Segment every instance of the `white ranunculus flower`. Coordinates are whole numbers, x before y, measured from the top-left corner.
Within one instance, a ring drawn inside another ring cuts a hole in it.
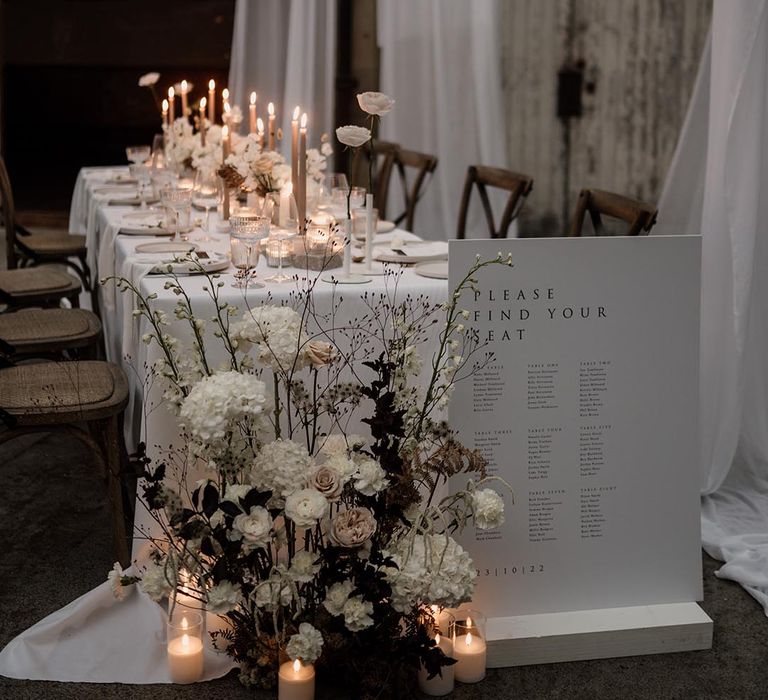
[[[353,484],[357,491],[367,496],[372,496],[379,492],[388,486],[389,482],[385,472],[375,460],[362,454],[356,461],[357,468],[353,475]]]
[[[262,420],[271,407],[264,383],[253,375],[232,371],[216,374],[206,377],[196,384],[182,403],[180,413],[181,422],[195,438],[205,443],[224,439],[228,432],[234,431],[241,420],[248,419]]]
[[[355,632],[365,629],[373,624],[373,620],[371,616],[373,612],[373,603],[363,600],[362,596],[354,596],[346,601],[343,610],[345,625],[350,631]]]
[[[250,513],[237,515],[234,519],[232,527],[234,532],[238,534],[244,545],[251,550],[260,547],[266,547],[269,541],[273,523],[272,519],[268,511],[264,508],[260,506],[255,506],[250,508]]]
[[[295,554],[287,574],[295,581],[301,583],[305,583],[311,581],[320,568],[320,565],[316,563],[319,558],[317,554],[304,550]]]
[[[377,116],[381,116],[391,111],[396,101],[386,94],[379,92],[365,92],[357,95],[358,104],[363,111],[369,114]]]
[[[292,493],[286,498],[285,507],[285,515],[293,521],[298,528],[308,528],[314,526],[318,520],[324,516],[328,509],[328,504],[323,494],[312,488],[304,488]]]
[[[473,515],[476,526],[480,529],[485,530],[499,528],[504,522],[504,502],[500,495],[494,490],[485,488],[472,492],[472,503]]]
[[[233,610],[237,605],[240,599],[241,593],[240,585],[231,582],[227,580],[223,580],[218,584],[208,590],[208,595],[207,610],[215,614],[224,614]]]
[[[122,578],[124,575],[121,565],[117,562],[115,562],[112,569],[108,574],[108,580],[110,584],[113,596],[120,601],[124,600],[127,594],[126,588],[122,583]]]
[[[314,663],[320,656],[323,644],[323,638],[321,633],[309,623],[304,622],[299,625],[299,633],[291,636],[286,647],[286,652],[291,659],[301,659],[303,663],[308,664]]]
[[[143,574],[138,586],[153,600],[157,602],[166,596],[169,595],[173,587],[167,578],[165,571],[165,567],[161,564],[150,563]]]
[[[339,141],[343,144],[353,148],[359,147],[368,142],[371,137],[371,132],[368,128],[352,125],[348,125],[336,128],[336,135]]]
[[[291,440],[278,439],[270,443],[265,444],[256,456],[250,475],[251,483],[264,491],[271,491],[275,500],[279,501],[291,493],[307,484],[309,478],[314,469],[314,462],[304,445]]]
[[[335,616],[342,614],[344,610],[344,606],[348,599],[351,592],[354,588],[354,583],[350,580],[334,584],[327,589],[326,598],[323,604],[330,614]]]
[[[141,75],[137,84],[141,87],[150,87],[156,84],[160,77],[160,73],[156,72],[151,72]]]

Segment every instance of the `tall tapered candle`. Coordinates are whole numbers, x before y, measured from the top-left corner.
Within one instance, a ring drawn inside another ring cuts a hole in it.
[[[297,201],[297,205],[299,217],[299,224],[302,228],[306,214],[306,175],[307,127],[307,115],[305,112],[301,117],[300,126],[298,164],[298,173],[299,195]]]
[[[275,108],[273,103],[269,101],[268,106],[268,150],[272,151],[275,150]]]
[[[222,108],[225,112],[226,111],[228,106],[229,106],[229,92],[228,88],[224,88],[222,91]]]
[[[204,146],[206,145],[206,104],[207,102],[206,97],[201,97],[199,105],[199,127],[201,138],[201,145]]]
[[[230,130],[228,126],[224,125],[221,132],[222,140],[222,157],[223,163],[230,154],[230,149],[231,145],[230,138]]]
[[[259,147],[263,149],[264,145],[264,124],[262,118],[258,116],[257,121],[257,135]]]
[[[257,125],[256,108],[257,96],[257,92],[251,92],[250,98],[249,113],[249,133],[256,133]]]
[[[208,120],[212,126],[215,122],[215,81],[211,79],[208,84],[208,113]]]
[[[175,91],[173,86],[168,88],[169,115],[169,121],[172,127],[175,118]]]
[[[185,117],[188,115],[188,90],[189,92],[188,83],[186,80],[182,80],[180,85],[181,91],[181,100],[182,116]]]
[[[167,127],[169,122],[168,121],[169,103],[167,99],[163,99],[162,104],[162,109],[163,127]]]
[[[231,108],[229,102],[225,102],[223,106],[222,121],[223,124],[229,126],[232,130],[232,125],[230,124],[231,112]]]
[[[291,150],[291,172],[293,189],[294,193],[298,191],[298,137],[299,123],[300,107],[296,106],[292,115],[291,127],[292,131]]]

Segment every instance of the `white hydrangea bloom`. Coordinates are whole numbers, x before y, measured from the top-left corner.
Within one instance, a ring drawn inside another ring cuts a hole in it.
[[[400,540],[392,551],[388,553],[399,567],[387,569],[387,578],[392,588],[392,605],[398,612],[405,612],[414,606],[424,604],[435,604],[447,607],[456,607],[472,598],[476,573],[474,564],[466,551],[452,538],[444,534],[418,535],[414,537],[408,536]]]
[[[471,495],[474,521],[477,527],[483,530],[499,528],[504,522],[504,502],[500,495],[492,489],[487,488],[473,491]]]
[[[339,615],[343,613],[345,605],[351,592],[354,588],[354,583],[350,580],[334,584],[327,589],[326,598],[323,604],[331,615]]]
[[[270,443],[265,444],[257,455],[250,474],[251,483],[261,489],[271,491],[275,499],[279,500],[284,498],[307,483],[308,478],[314,470],[314,461],[304,446],[294,441],[278,439]]]
[[[292,493],[286,498],[285,505],[285,515],[294,522],[298,528],[308,528],[314,526],[318,520],[324,516],[328,510],[328,503],[323,494],[312,488],[305,488]]]
[[[240,321],[233,324],[230,329],[230,337],[237,341],[238,349],[246,353],[255,345],[258,361],[276,371],[289,371],[294,368],[299,369],[304,366],[305,359],[299,351],[302,346],[302,337],[301,318],[298,313],[289,307],[264,304],[247,312]]]
[[[364,495],[368,496],[372,496],[381,491],[388,486],[389,481],[383,468],[373,459],[365,455],[361,455],[356,458],[356,469],[353,475],[353,482],[355,489]]]
[[[207,610],[215,614],[224,614],[233,610],[239,602],[241,595],[240,584],[234,584],[228,580],[224,580],[207,591],[208,595]]]
[[[309,623],[304,622],[299,625],[299,633],[291,636],[286,647],[286,652],[291,659],[300,659],[306,664],[314,663],[320,656],[323,644],[323,638],[321,633],[313,626]]]
[[[362,596],[354,596],[346,601],[343,610],[345,625],[350,631],[355,632],[365,629],[373,624],[373,619],[371,616],[373,612],[373,603],[363,600]]]
[[[206,377],[196,384],[181,405],[180,418],[182,423],[194,437],[204,443],[221,440],[236,427],[236,423],[247,418],[258,420],[263,419],[271,408],[264,383],[253,375],[230,371]]]
[[[156,602],[169,595],[172,589],[172,585],[167,578],[164,565],[160,564],[150,563],[143,574],[139,586],[146,594]]]

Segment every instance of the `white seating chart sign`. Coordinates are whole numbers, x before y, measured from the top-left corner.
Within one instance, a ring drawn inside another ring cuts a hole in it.
[[[464,444],[478,448],[488,460],[490,474],[504,478],[514,490],[514,505],[508,497],[506,523],[497,531],[466,531],[461,541],[473,557],[479,573],[473,604],[490,618],[690,602],[702,598],[699,502],[698,410],[700,238],[674,237],[525,239],[450,242],[450,282],[453,289],[479,254],[485,259],[512,253],[513,268],[495,265],[480,270],[477,293],[467,292],[460,304],[471,316],[465,322],[486,346],[476,357],[492,350],[494,357],[471,378],[459,383],[451,400],[451,422]]]

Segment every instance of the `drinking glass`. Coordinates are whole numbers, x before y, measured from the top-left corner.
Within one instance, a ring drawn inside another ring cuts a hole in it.
[[[167,208],[172,211],[175,217],[175,232],[174,241],[186,240],[186,237],[182,237],[180,233],[181,229],[182,216],[184,218],[185,228],[189,223],[192,198],[192,189],[186,188],[175,187],[168,185],[161,190],[161,203]]]
[[[150,146],[146,145],[140,145],[138,146],[130,146],[126,147],[126,156],[129,161],[136,164],[142,164],[150,158],[151,152]]]
[[[348,183],[346,175],[342,173],[330,173],[323,176],[317,190],[317,208],[321,210],[330,209],[333,205],[333,192],[337,189],[342,189],[346,190],[348,187]]]
[[[147,209],[147,194],[151,189],[150,169],[145,164],[140,164],[132,163],[129,167],[131,177],[135,179],[137,183],[137,193],[140,200],[140,207],[142,210]]]
[[[366,190],[362,187],[352,187],[350,192],[349,188],[345,187],[343,188],[335,188],[332,192],[332,203],[331,208],[337,217],[342,219],[347,218],[347,199],[349,196],[349,203],[350,211],[365,205],[365,200]]]
[[[242,289],[263,287],[264,285],[255,281],[255,274],[254,270],[258,262],[260,249],[260,242],[269,235],[269,219],[244,208],[235,215],[230,216],[229,220],[231,231],[230,237],[232,261],[238,271],[235,275],[234,287]]]
[[[207,234],[210,234],[209,219],[210,210],[216,208],[219,199],[218,182],[218,177],[214,169],[210,168],[204,168],[197,171],[195,177],[192,194],[192,204],[205,210],[204,230],[206,234],[206,236],[200,240],[207,241],[213,240]]]
[[[352,210],[352,232],[354,239],[364,241],[366,237],[367,209],[364,207],[359,207]],[[373,233],[375,237],[377,229],[378,215],[378,208],[372,208],[373,220]]]
[[[291,248],[290,240],[294,235],[283,231],[276,231],[271,233],[266,242],[266,252],[268,265],[272,267],[277,266],[277,272],[266,278],[265,281],[280,283],[286,282],[291,280],[292,276],[282,273],[284,259],[290,254]]]

